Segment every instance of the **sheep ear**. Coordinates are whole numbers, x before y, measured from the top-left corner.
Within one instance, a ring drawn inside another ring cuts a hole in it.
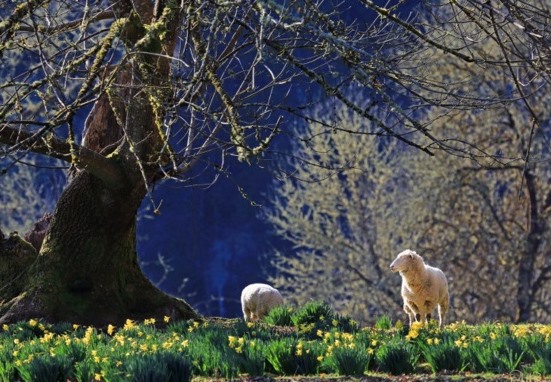
[[[414,258],[413,254],[409,254],[410,259],[413,259]]]

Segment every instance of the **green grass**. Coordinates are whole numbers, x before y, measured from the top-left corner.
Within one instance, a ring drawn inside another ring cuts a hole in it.
[[[474,325],[454,323],[441,329],[433,325],[414,325],[408,330],[384,316],[372,327],[360,328],[354,321],[336,314],[324,303],[315,302],[298,309],[284,307],[275,311],[262,323],[245,323],[240,319],[211,322],[171,322],[161,328],[152,320],[138,323],[129,320],[123,327],[94,328],[73,326],[67,323],[52,326],[34,320],[3,326],[0,330],[0,381],[93,381],[188,381],[192,378],[234,378],[267,375],[311,375],[360,376],[370,374],[393,375],[423,373],[472,373],[492,375],[513,374],[530,378],[551,377],[551,325],[508,325],[497,323]]]

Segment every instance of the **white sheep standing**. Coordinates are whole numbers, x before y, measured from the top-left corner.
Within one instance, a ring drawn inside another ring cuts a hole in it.
[[[392,272],[400,272],[402,279],[401,293],[404,303],[404,311],[408,314],[410,327],[414,320],[425,322],[430,320],[433,311],[438,305],[439,326],[442,326],[444,318],[449,306],[449,302],[448,283],[445,274],[439,269],[425,264],[422,257],[412,250],[407,249],[399,254],[394,261],[389,265]]]
[[[272,308],[283,304],[283,299],[279,291],[268,284],[258,283],[247,285],[242,291],[241,296],[241,301],[242,309],[245,321],[254,321],[261,320]]]

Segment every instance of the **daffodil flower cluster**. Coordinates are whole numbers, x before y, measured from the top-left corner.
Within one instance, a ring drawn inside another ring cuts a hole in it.
[[[438,356],[445,360],[447,369],[476,365],[476,357],[485,357],[493,368],[500,367],[507,372],[532,367],[540,374],[548,373],[543,358],[551,345],[551,325],[534,324],[520,325],[493,324],[469,325],[463,322],[453,323],[443,328],[417,323],[411,325],[407,334],[397,327],[367,327],[347,332],[344,326],[324,325],[308,332],[302,332],[298,325],[291,328],[276,327],[262,323],[244,323],[241,319],[220,324],[206,321],[185,321],[170,323],[168,318],[150,318],[139,322],[130,319],[118,326],[110,324],[102,328],[68,324],[53,326],[34,319],[16,324],[0,326],[0,353],[12,372],[12,377],[41,360],[73,360],[84,365],[82,369],[90,371],[85,380],[106,381],[129,375],[132,363],[145,357],[155,357],[167,354],[188,360],[193,372],[205,376],[215,376],[222,366],[226,372],[225,378],[237,377],[241,373],[263,373],[271,366],[281,375],[285,369],[325,373],[344,373],[351,368],[360,373],[373,367],[381,368],[385,363],[385,356],[394,359],[392,354],[401,354],[406,363],[412,363],[410,370],[414,370],[419,359],[425,359],[436,371],[439,366]],[[504,360],[496,364],[496,357]],[[279,362],[279,369],[275,369],[275,362]],[[387,366],[394,367],[393,360]],[[485,370],[469,370],[479,372]]]

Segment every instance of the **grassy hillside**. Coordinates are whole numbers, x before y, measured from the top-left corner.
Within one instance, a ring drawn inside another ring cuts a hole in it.
[[[382,316],[374,327],[359,327],[354,321],[336,314],[324,303],[313,302],[299,309],[280,307],[273,310],[263,323],[245,323],[240,319],[172,322],[167,318],[161,322],[151,319],[138,323],[129,320],[123,327],[94,328],[68,324],[49,325],[34,320],[4,326],[0,332],[0,381],[130,381],[187,381],[191,379],[240,378],[258,377],[283,379],[292,376],[314,380],[319,377],[340,379],[344,376],[374,380],[386,380],[404,374],[399,380],[454,380],[458,375],[462,379],[502,379],[508,375],[533,379],[551,378],[551,324],[512,325],[489,323],[474,326],[455,322],[440,330],[434,323],[427,326],[415,325],[409,329]]]

